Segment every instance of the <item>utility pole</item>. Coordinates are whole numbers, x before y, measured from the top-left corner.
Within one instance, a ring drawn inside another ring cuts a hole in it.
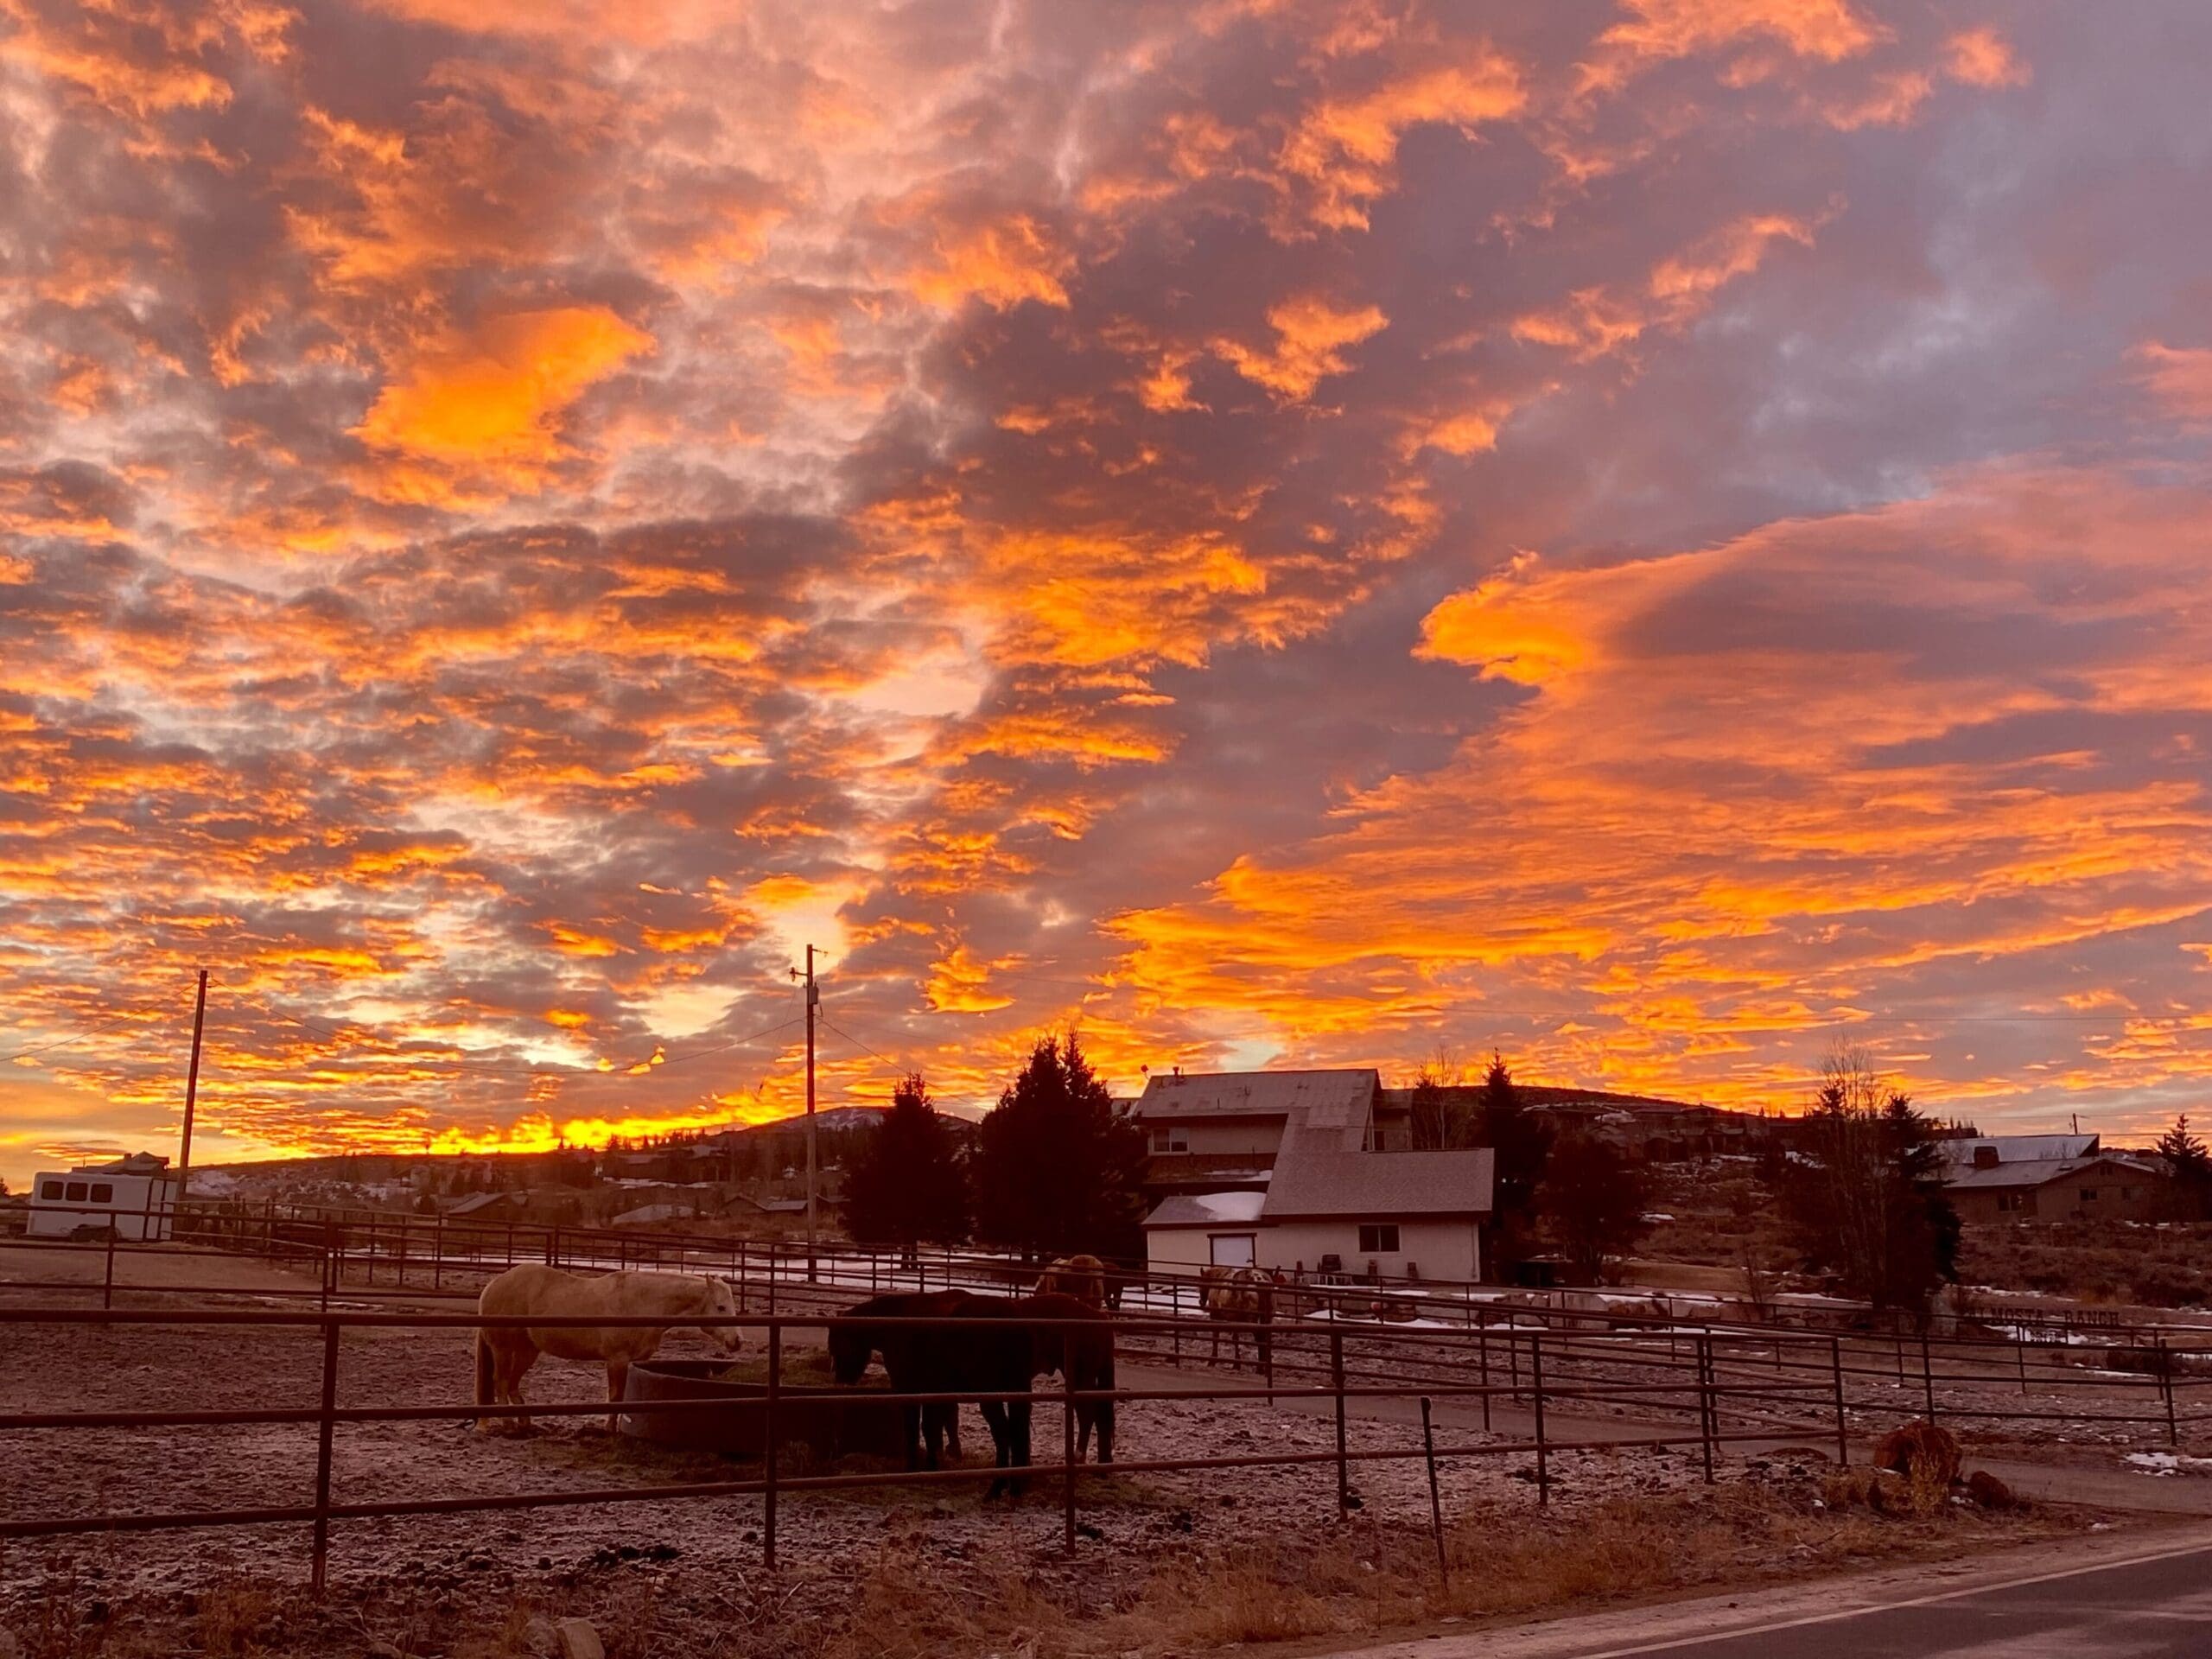
[[[819,994],[814,969],[815,947],[810,944],[805,947],[806,964],[803,976],[806,1029],[806,1209],[807,1280],[813,1283],[817,1278],[817,1147],[816,1110],[816,1026]],[[793,978],[802,978],[799,969],[792,969]]]
[[[207,970],[202,968],[198,973],[195,1013],[184,1109],[177,1182],[172,1213],[181,1211],[188,1185],[197,1084],[200,1064],[205,1009],[209,976]],[[169,1230],[174,1234],[174,1219]]]

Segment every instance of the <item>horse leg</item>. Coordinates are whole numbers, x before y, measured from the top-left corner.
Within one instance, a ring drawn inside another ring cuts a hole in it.
[[[523,1389],[523,1379],[539,1355],[534,1344],[521,1344],[510,1352],[507,1361],[507,1378],[505,1395],[508,1403],[521,1406],[526,1403]],[[513,1419],[517,1434],[526,1435],[535,1431],[532,1421],[525,1411]]]
[[[979,1402],[979,1408],[993,1437],[995,1467],[1005,1470],[1011,1463],[1012,1439],[1007,1402],[986,1400]],[[1007,1487],[1007,1477],[1001,1475],[995,1478],[985,1491],[985,1502],[997,1498]]]
[[[610,1406],[619,1406],[624,1398],[630,1361],[616,1357],[607,1362],[607,1396]],[[619,1432],[620,1414],[619,1411],[610,1413],[607,1421],[607,1432],[612,1434]]]

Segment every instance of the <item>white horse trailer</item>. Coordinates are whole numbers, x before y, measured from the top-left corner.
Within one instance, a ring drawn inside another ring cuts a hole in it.
[[[164,1240],[170,1237],[175,1205],[174,1181],[165,1174],[143,1174],[85,1166],[65,1173],[40,1172],[32,1184],[26,1232],[32,1236],[67,1237],[102,1233],[111,1226],[118,1240],[138,1242]]]

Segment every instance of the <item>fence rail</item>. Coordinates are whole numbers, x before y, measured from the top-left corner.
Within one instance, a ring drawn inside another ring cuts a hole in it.
[[[1113,1321],[1124,1357],[1211,1368],[1226,1339],[1235,1377],[1196,1387],[1033,1389],[982,1395],[868,1394],[879,1404],[989,1398],[1062,1411],[1064,1547],[1075,1549],[1081,1484],[1102,1472],[1073,1459],[1076,1408],[1096,1402],[1325,1402],[1335,1420],[1334,1449],[1141,1459],[1110,1465],[1119,1474],[1334,1464],[1339,1509],[1349,1507],[1355,1464],[1426,1458],[1434,1504],[1440,1463],[1534,1455],[1537,1503],[1549,1503],[1556,1454],[1608,1447],[1698,1447],[1707,1480],[1723,1446],[1788,1440],[1834,1444],[1838,1462],[1849,1462],[1854,1423],[1916,1414],[1994,1426],[2057,1421],[2159,1428],[2177,1446],[2183,1430],[2212,1422],[2201,1392],[2212,1380],[2212,1339],[2198,1346],[2158,1342],[2141,1373],[2070,1375],[2040,1349],[2036,1386],[2062,1397],[2069,1388],[2102,1391],[2080,1412],[1995,1402],[2014,1372],[2028,1396],[2027,1344],[1918,1339],[1907,1366],[1905,1344],[1780,1330],[1555,1329],[1539,1324],[1382,1325],[1338,1318],[1229,1321],[1135,1310]],[[321,1338],[318,1402],[248,1409],[21,1411],[0,1414],[0,1433],[78,1433],[105,1429],[196,1431],[239,1424],[314,1426],[316,1446],[308,1503],[228,1510],[49,1516],[0,1521],[0,1539],[270,1524],[308,1526],[311,1581],[324,1584],[332,1525],[377,1517],[747,1496],[763,1499],[763,1559],[772,1567],[780,1493],[995,1479],[993,1468],[797,1474],[779,1469],[777,1411],[786,1393],[787,1337],[836,1327],[835,1306],[741,1313],[690,1323],[760,1333],[769,1358],[765,1393],[757,1408],[717,1401],[653,1401],[652,1414],[759,1409],[766,1452],[759,1472],[742,1478],[365,1502],[334,1491],[334,1448],[339,1429],[368,1424],[607,1414],[607,1402],[497,1407],[473,1402],[340,1407],[341,1335],[349,1331],[529,1326],[529,1317],[352,1306],[327,1270],[316,1307],[139,1308],[0,1306],[0,1327],[278,1327]],[[1478,1407],[1487,1435],[1498,1407],[1533,1417],[1533,1436],[1353,1448],[1347,1439],[1347,1413],[1357,1402],[1390,1400]],[[785,1295],[849,1299],[860,1286],[799,1280]],[[1586,1433],[1592,1409],[1619,1413],[1641,1433]],[[605,1326],[665,1326],[665,1316],[595,1319]],[[1003,1322],[935,1319],[916,1323],[953,1329]],[[1255,1381],[1242,1377],[1243,1349],[1251,1349]]]

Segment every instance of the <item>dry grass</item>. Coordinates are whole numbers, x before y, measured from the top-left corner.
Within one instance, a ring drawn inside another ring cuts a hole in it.
[[[337,1650],[471,1659],[524,1659],[533,1616],[590,1618],[613,1659],[922,1659],[988,1654],[1024,1659],[1118,1659],[1374,1632],[1432,1623],[1522,1617],[1830,1570],[1859,1562],[1945,1554],[2074,1525],[2048,1517],[1970,1512],[1901,1478],[1859,1470],[1784,1483],[1738,1482],[1671,1497],[1618,1500],[1540,1513],[1512,1502],[1465,1517],[1446,1533],[1449,1580],[1439,1579],[1433,1536],[1422,1527],[1372,1517],[1262,1541],[1216,1544],[1196,1537],[1143,1559],[1090,1550],[1075,1561],[949,1550],[921,1524],[889,1535],[869,1559],[797,1561],[778,1575],[626,1571],[523,1587],[487,1599],[454,1599],[397,1586],[317,1606],[292,1593],[236,1581],[204,1592],[182,1622],[110,1613],[66,1573],[15,1627],[26,1659],[137,1659],[185,1652],[219,1659],[302,1659]]]

